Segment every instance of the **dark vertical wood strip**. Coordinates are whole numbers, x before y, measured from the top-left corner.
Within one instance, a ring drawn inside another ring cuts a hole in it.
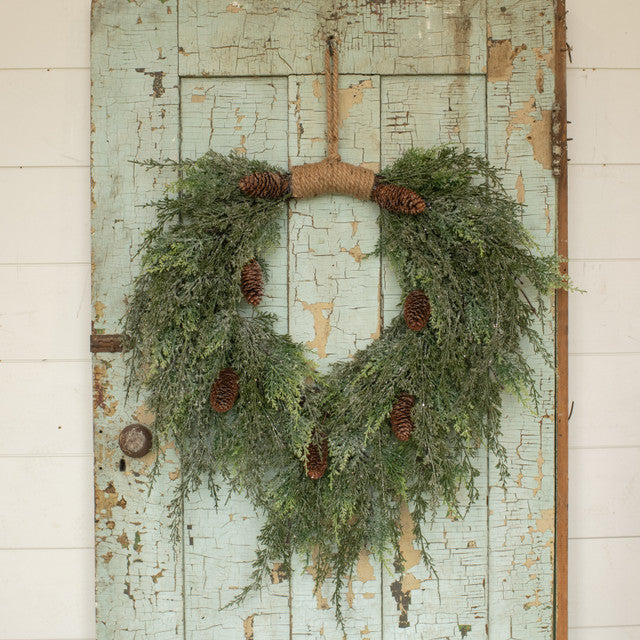
[[[568,295],[566,291],[559,291],[556,296],[556,362],[557,366],[556,415],[556,525],[555,560],[555,640],[567,640],[568,636],[568,430],[569,399],[568,394]],[[567,45],[566,36],[566,13],[565,0],[556,0],[555,31],[555,68],[556,116],[554,124],[554,144],[559,142],[559,149],[554,149],[554,153],[559,153],[559,171],[557,187],[557,251],[563,257],[568,259],[568,194],[567,119],[566,58]],[[562,265],[563,273],[567,273],[567,260]]]

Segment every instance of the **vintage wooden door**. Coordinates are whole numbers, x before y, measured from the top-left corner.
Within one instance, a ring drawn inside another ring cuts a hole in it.
[[[551,139],[554,98],[554,2],[548,0],[303,0],[294,3],[263,0],[94,0],[92,45],[93,107],[92,131],[93,193],[97,617],[99,638],[227,639],[341,638],[326,593],[313,595],[311,569],[299,565],[291,582],[274,565],[270,585],[239,608],[221,610],[248,578],[260,519],[247,502],[234,496],[216,512],[206,490],[189,499],[181,543],[171,543],[168,508],[180,470],[171,447],[152,491],[148,491],[153,454],[139,460],[125,458],[118,447],[118,434],[128,423],[153,421],[142,400],[125,400],[123,354],[103,352],[111,344],[104,334],[117,334],[138,262],[135,253],[143,231],[153,223],[154,210],[142,207],[175,177],[170,169],[145,171],[131,160],[194,158],[208,150],[237,151],[284,166],[322,159],[325,151],[323,56],[325,36],[335,33],[341,45],[341,154],[346,161],[374,168],[390,163],[406,148],[447,143],[475,148],[504,170],[505,187],[527,206],[524,220],[546,252],[555,249],[556,195]],[[512,474],[506,492],[499,485],[492,459],[483,458],[482,497],[461,522],[438,513],[430,530],[431,547],[439,572],[439,584],[421,565],[408,527],[401,542],[407,561],[404,578],[363,552],[347,594],[347,638],[366,640],[399,638],[548,639],[554,634],[554,527],[555,373],[533,357],[545,403],[538,418],[505,396],[503,441],[508,452]],[[397,309],[399,293],[384,260],[364,259],[373,249],[378,234],[375,205],[336,195],[294,203],[282,221],[285,244],[272,255],[266,305],[279,315],[281,328],[309,345],[322,366],[348,355],[372,340]],[[546,318],[549,347],[554,349],[554,319]]]

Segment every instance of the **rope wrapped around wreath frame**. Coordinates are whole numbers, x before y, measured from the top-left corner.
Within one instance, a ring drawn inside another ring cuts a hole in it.
[[[414,215],[424,212],[427,206],[424,200],[415,192],[402,186],[386,183],[372,170],[342,161],[338,151],[338,128],[339,116],[338,85],[338,56],[331,37],[327,41],[327,47],[325,51],[325,65],[327,129],[327,157],[321,161],[292,167],[290,173],[260,172],[244,176],[239,183],[239,188],[248,196],[275,199],[289,193],[296,199],[313,197],[322,194],[337,194],[350,195],[361,200],[369,200],[390,211]]]

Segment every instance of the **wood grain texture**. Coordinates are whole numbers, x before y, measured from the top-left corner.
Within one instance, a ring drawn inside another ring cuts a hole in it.
[[[462,521],[452,518],[443,508],[436,513],[433,523],[425,529],[440,580],[427,571],[419,560],[416,545],[410,532],[411,520],[407,511],[404,516],[403,552],[407,559],[403,572],[383,572],[383,599],[384,637],[396,639],[418,637],[433,638],[462,636],[475,639],[487,638],[487,556],[486,455],[480,453],[476,462],[481,472],[478,484],[480,498]],[[470,76],[390,76],[382,79],[382,165],[386,166],[396,160],[404,151],[413,146],[429,147],[441,144],[453,144],[460,148],[467,146],[484,154],[486,143],[485,78]],[[385,325],[400,311],[401,293],[387,261],[383,260],[383,318]]]
[[[270,583],[260,595],[251,596],[244,606],[223,609],[249,581],[257,537],[262,521],[249,501],[235,494],[228,495],[225,489],[217,512],[214,500],[206,488],[192,495],[185,506],[184,550],[185,558],[185,630],[187,638],[208,638],[211,634],[225,638],[244,638],[251,631],[257,639],[270,633],[275,637],[287,637],[289,633],[289,583],[274,565]],[[226,78],[184,78],[181,82],[181,149],[183,158],[196,158],[210,149],[226,154],[232,151],[270,162],[285,169],[287,165],[288,86],[286,78]],[[287,293],[287,214],[283,211],[281,226],[281,245],[265,258],[269,275],[260,309],[278,313],[278,330],[287,332]],[[242,310],[250,315],[253,310],[247,303]]]
[[[502,441],[507,451],[511,476],[504,491],[490,461],[489,469],[489,630],[496,637],[525,637],[530,640],[552,637],[554,621],[555,445],[555,371],[531,354],[529,362],[539,374],[540,416],[522,409],[511,396],[504,399]],[[545,252],[556,249],[556,185],[551,169],[551,122],[555,96],[554,73],[554,4],[546,0],[530,0],[526,2],[489,0],[487,13],[489,46],[487,97],[488,121],[487,137],[489,161],[505,170],[503,177],[507,190],[526,206],[522,220]],[[554,326],[552,313],[541,319],[546,332],[548,349],[554,353]]]
[[[387,76],[382,81],[382,114],[381,127],[382,165],[386,166],[398,159],[405,151],[413,146],[426,148],[443,144],[451,144],[460,148],[466,146],[484,154],[486,147],[486,81],[484,77],[457,76]],[[383,258],[382,285],[383,307],[383,322],[388,324],[399,311],[402,303],[399,287],[387,260]]]
[[[288,3],[278,1],[266,4],[260,0],[183,0],[180,5],[180,34],[181,74],[197,76],[314,74],[322,72],[325,40],[328,35],[336,35],[340,43],[342,73],[379,74],[480,73],[485,65],[485,3],[478,0],[405,1],[388,3],[357,0],[302,0],[293,7]]]
[[[154,209],[143,207],[155,194],[160,196],[164,185],[176,176],[171,170],[146,170],[131,161],[179,157],[179,93],[177,69],[176,2],[95,0],[92,8],[92,67],[93,89],[92,126],[93,235],[92,240],[94,271],[93,302],[93,329],[105,333],[118,333],[137,263],[134,257],[144,230],[154,222]],[[117,441],[122,428],[132,422],[148,423],[153,420],[142,400],[132,396],[125,402],[123,354],[94,355],[94,393],[96,536],[97,631],[98,639],[150,637],[163,639],[184,637],[182,548],[170,542],[168,508],[179,473],[173,449],[163,451],[167,459],[150,488],[150,478],[155,452],[137,460],[123,460]]]
[[[567,291],[559,290],[555,294],[556,380],[556,428],[555,475],[556,479],[555,496],[555,542],[554,559],[555,563],[554,596],[555,615],[554,624],[555,640],[568,640],[568,569],[569,509],[569,408],[569,348],[568,332],[569,296]],[[567,276],[569,255],[569,202],[567,116],[567,55],[568,51],[565,0],[558,0],[555,5],[554,49],[555,79],[555,102],[553,107],[551,136],[552,148],[552,170],[557,179],[556,252],[565,259],[561,266],[562,273]]]
[[[378,239],[377,206],[345,196],[324,195],[307,200],[294,201],[290,207],[289,228],[289,326],[292,337],[310,348],[320,371],[326,372],[332,362],[348,358],[375,338],[380,330],[380,259],[370,256]],[[380,162],[380,76],[344,75],[339,78],[340,153],[343,161],[377,170]],[[295,165],[321,160],[326,154],[325,77],[313,76],[289,76],[289,163]],[[331,599],[331,584],[326,584],[319,594],[313,595],[313,566],[307,568],[299,560],[293,582],[293,637],[339,639],[343,636],[336,627]],[[380,564],[364,553],[347,589],[345,609],[347,617],[347,637],[379,638],[381,633]]]
[[[289,263],[289,330],[294,339],[305,343],[316,354],[320,371],[326,371],[331,363],[351,356],[375,338],[379,329],[379,258],[367,258],[373,251],[378,237],[377,206],[369,202],[362,202],[346,196],[326,195],[307,200],[298,200],[291,205],[289,225],[290,258]],[[343,75],[339,83],[341,153],[343,161],[377,170],[380,162],[380,78],[375,76],[368,77]],[[324,79],[311,76],[292,76],[289,80],[289,155],[291,165],[321,160],[326,152],[325,129]]]
[[[321,74],[325,35],[336,32],[341,42],[340,106],[342,159],[375,170],[395,160],[407,147],[449,143],[473,147],[505,170],[506,187],[527,206],[523,219],[545,251],[555,248],[555,185],[550,168],[550,131],[554,89],[552,44],[553,6],[548,0],[489,2],[488,24],[483,1],[473,0],[434,2],[302,2],[291,8],[254,1],[186,0],[161,3],[156,0],[94,2],[94,330],[116,334],[137,263],[133,257],[143,229],[153,223],[153,210],[140,207],[174,177],[169,170],[143,172],[130,159],[196,157],[211,148],[224,154],[231,150],[285,167],[323,158],[325,151],[324,81]],[[95,357],[97,389],[96,421],[97,493],[112,511],[98,514],[99,637],[136,637],[144,627],[162,638],[317,638],[341,640],[331,609],[329,587],[313,595],[311,568],[298,561],[290,584],[274,565],[270,585],[239,608],[220,610],[247,580],[260,519],[249,503],[234,495],[216,511],[206,489],[195,493],[186,506],[183,546],[174,550],[167,537],[166,506],[179,471],[171,455],[148,499],[148,462],[126,461],[125,472],[118,471],[117,433],[128,422],[150,420],[142,403],[123,404],[121,354]],[[552,633],[554,500],[554,373],[532,354],[531,363],[539,372],[543,405],[540,419],[505,398],[504,435],[513,471],[505,493],[496,483],[493,461],[479,455],[481,499],[461,522],[439,511],[428,531],[440,582],[420,565],[405,513],[402,545],[408,561],[402,574],[389,557],[382,566],[364,553],[347,590],[347,637],[372,640],[422,638],[550,638]],[[262,306],[279,315],[279,329],[310,346],[321,370],[368,344],[397,311],[400,294],[385,262],[369,257],[378,237],[376,206],[339,196],[322,196],[310,201],[292,201],[282,220],[283,243],[267,260],[271,276]],[[543,318],[553,350],[553,317]]]

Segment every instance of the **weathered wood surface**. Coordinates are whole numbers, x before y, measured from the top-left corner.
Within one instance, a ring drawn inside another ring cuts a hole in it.
[[[512,397],[506,397],[503,413],[503,441],[509,458],[511,476],[506,493],[500,486],[491,462],[489,480],[489,628],[496,638],[525,638],[535,640],[552,637],[553,595],[555,420],[555,377],[553,371],[532,355],[529,360],[539,373],[540,415],[535,416],[519,407]],[[548,0],[509,1],[489,0],[488,4],[487,151],[489,161],[505,170],[504,181],[509,191],[525,205],[524,222],[544,251],[555,250],[556,186],[552,173],[551,150],[551,126],[554,97],[554,55],[553,46],[554,4]],[[543,318],[549,349],[553,351],[554,328],[553,314]]]
[[[142,230],[153,222],[153,210],[140,208],[171,179],[170,171],[141,171],[130,159],[196,157],[210,148],[224,153],[232,149],[283,166],[317,160],[325,154],[324,78],[320,75],[325,36],[333,32],[341,39],[341,154],[346,161],[372,168],[389,164],[408,147],[449,143],[473,147],[505,170],[505,185],[526,207],[524,220],[542,246],[552,251],[555,237],[555,188],[550,161],[550,129],[554,87],[552,42],[553,6],[551,0],[501,1],[458,0],[395,2],[301,2],[292,7],[258,1],[178,0],[94,2],[93,44],[94,331],[117,334],[136,264],[135,252]],[[126,423],[151,421],[142,401],[124,403],[122,354],[95,356],[98,637],[103,638],[333,638],[343,638],[335,626],[329,590],[312,594],[312,568],[299,565],[290,583],[274,565],[270,586],[238,608],[221,610],[248,578],[260,518],[246,501],[233,496],[216,511],[206,490],[193,495],[186,506],[182,545],[171,546],[166,508],[179,471],[170,454],[153,491],[147,497],[151,454],[140,461],[127,460],[121,472],[117,436]],[[391,558],[382,566],[364,552],[347,593],[347,637],[367,640],[397,638],[548,638],[552,637],[554,401],[554,374],[534,358],[544,402],[540,418],[505,397],[504,436],[513,472],[505,492],[497,483],[493,461],[480,454],[481,498],[462,522],[438,512],[429,531],[440,583],[423,569],[408,529],[402,543],[407,562],[404,575],[397,574]],[[375,206],[338,195],[293,202],[282,218],[283,243],[268,259],[271,277],[263,304],[280,317],[279,328],[309,345],[321,369],[365,346],[398,311],[399,291],[384,260],[369,257],[378,236]],[[551,349],[553,345],[553,317],[544,318]]]
[[[482,73],[486,62],[486,35],[485,2],[480,0],[404,0],[389,2],[377,0],[302,0],[293,5],[283,2],[267,3],[261,0],[182,0],[180,4],[179,33],[181,74],[193,76],[266,76],[319,73],[323,71],[325,40],[330,33],[338,36],[341,43],[341,71],[345,73],[382,74],[455,74]]]
[[[93,3],[92,38],[92,145],[93,219],[92,230],[93,268],[93,332],[112,334],[119,332],[127,294],[137,262],[133,259],[143,231],[153,223],[153,209],[141,207],[172,178],[171,172],[143,169],[130,161],[179,156],[179,113],[175,2],[165,5],[159,2],[131,3],[124,1],[98,0]],[[170,542],[168,507],[179,472],[172,449],[167,451],[168,463],[162,467],[153,491],[149,492],[149,476],[155,453],[138,460],[124,459],[117,442],[121,429],[131,422],[150,423],[153,419],[140,399],[125,402],[123,355],[94,355],[94,431],[95,443],[97,636],[101,640],[183,637],[182,552]]]

